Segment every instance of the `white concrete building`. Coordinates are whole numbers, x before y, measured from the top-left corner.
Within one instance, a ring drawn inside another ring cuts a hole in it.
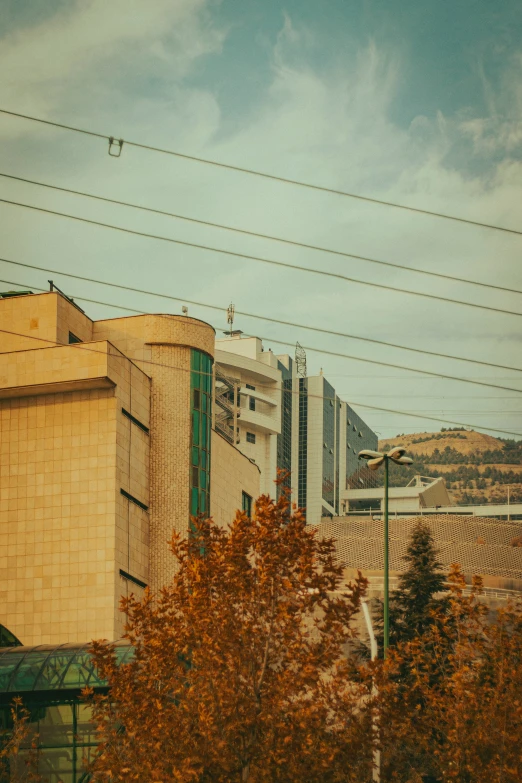
[[[235,399],[230,401],[236,406],[235,429],[235,445],[258,466],[261,472],[261,493],[275,494],[274,481],[277,475],[278,459],[278,437],[281,433],[282,405],[282,371],[279,366],[280,362],[272,351],[264,351],[260,338],[250,337],[242,337],[239,331],[224,339],[216,340],[215,347],[215,358],[218,371],[227,377],[235,386]]]
[[[340,513],[341,497],[346,488],[348,480],[361,467],[356,456],[362,448],[377,449],[378,437],[349,406],[337,396],[335,390],[323,375],[306,377],[297,374],[297,363],[287,355],[276,356],[271,350],[264,351],[260,338],[242,336],[241,331],[234,331],[224,339],[216,340],[216,382],[215,427],[261,468],[261,491],[276,495],[274,485],[278,469],[291,473],[292,500],[305,509],[308,523],[318,523],[322,516],[334,516]]]

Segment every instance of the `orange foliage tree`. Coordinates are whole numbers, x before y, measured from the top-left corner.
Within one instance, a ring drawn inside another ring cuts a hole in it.
[[[14,697],[9,713],[8,725],[0,728],[0,781],[8,783],[44,783],[43,779],[38,772],[39,751],[38,747],[39,741],[38,735],[31,731],[29,710],[23,705],[21,697]]]
[[[471,593],[465,594],[465,581],[458,567],[454,565],[449,576],[450,590],[448,601],[434,610],[433,623],[425,634],[391,650],[389,658],[376,673],[379,684],[379,712],[383,758],[383,780],[413,783],[424,781],[432,783],[519,783],[522,779],[522,756],[520,739],[522,728],[522,607],[509,604],[492,619],[486,606],[480,601],[481,582],[475,578]],[[405,671],[409,672],[406,678],[400,675]]]
[[[366,707],[367,687],[349,678],[342,647],[353,637],[353,618],[366,585],[361,576],[342,593],[342,569],[336,562],[333,541],[320,539],[306,526],[300,511],[292,512],[285,491],[277,502],[264,495],[258,499],[252,519],[240,511],[227,530],[208,520],[194,521],[193,533],[187,541],[175,534],[171,546],[178,569],[173,581],[154,596],[147,591],[141,601],[132,596],[122,600],[122,609],[128,616],[126,635],[136,648],[132,662],[118,666],[108,646],[93,642],[92,653],[100,673],[109,681],[110,693],[91,697],[101,746],[92,768],[93,781],[158,783],[194,781],[220,783],[225,781],[335,783],[365,780],[371,775],[370,719]]]

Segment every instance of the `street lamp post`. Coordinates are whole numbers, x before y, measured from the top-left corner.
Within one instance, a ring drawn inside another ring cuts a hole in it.
[[[385,658],[389,644],[389,505],[388,501],[389,487],[389,461],[391,460],[397,464],[404,465],[411,465],[413,461],[410,457],[404,456],[406,449],[401,446],[392,448],[388,453],[383,453],[366,449],[359,452],[358,458],[367,460],[368,467],[372,470],[376,470],[384,463],[384,639],[383,644]]]

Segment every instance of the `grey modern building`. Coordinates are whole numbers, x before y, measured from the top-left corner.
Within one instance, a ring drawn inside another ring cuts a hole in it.
[[[377,449],[378,437],[347,403],[341,400],[333,387],[323,375],[298,378],[299,398],[299,414],[297,443],[298,461],[298,505],[306,509],[308,523],[316,523],[323,517],[339,515],[342,496],[350,481],[354,480],[360,468],[358,453],[363,448]]]

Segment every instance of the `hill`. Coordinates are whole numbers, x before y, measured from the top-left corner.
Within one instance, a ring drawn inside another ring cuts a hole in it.
[[[379,450],[387,450],[393,446],[402,445],[406,447],[408,455],[414,459],[413,467],[406,469],[393,466],[390,473],[390,481],[393,486],[402,486],[417,473],[427,476],[445,476],[448,488],[456,503],[497,503],[506,501],[508,484],[511,502],[522,502],[522,441],[517,441],[493,437],[484,433],[457,428],[437,432],[400,435],[379,442]]]

